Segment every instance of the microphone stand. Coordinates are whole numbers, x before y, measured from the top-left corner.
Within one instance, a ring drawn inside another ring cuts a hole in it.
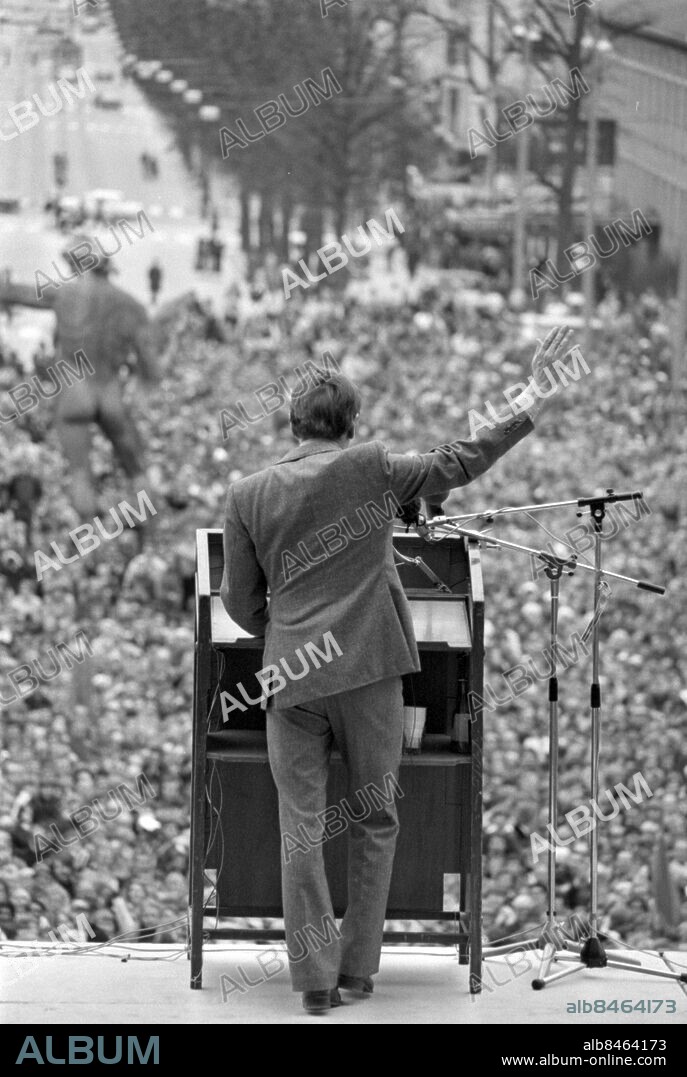
[[[549,834],[555,833],[558,804],[558,679],[557,675],[558,617],[560,579],[565,570],[571,576],[577,568],[594,573],[594,609],[590,624],[592,637],[591,734],[592,743],[590,784],[593,802],[598,802],[600,740],[599,621],[603,608],[602,594],[603,578],[608,576],[658,594],[665,594],[665,588],[647,581],[603,570],[601,553],[601,536],[607,503],[641,499],[643,493],[615,494],[609,489],[605,496],[538,505],[498,509],[488,512],[451,517],[435,517],[424,524],[430,531],[440,528],[492,546],[514,549],[529,554],[544,562],[550,583],[550,618],[551,670],[548,683],[549,718],[549,795],[548,800]],[[547,863],[548,908],[545,929],[533,940],[485,948],[485,959],[506,955],[514,951],[542,950],[542,958],[538,977],[531,982],[534,990],[544,989],[546,984],[589,968],[614,967],[687,984],[687,973],[645,969],[635,957],[625,954],[608,957],[598,934],[598,836],[594,825],[590,833],[590,904],[589,933],[581,946],[566,937],[556,919],[556,844],[550,842]],[[593,566],[578,561],[576,553],[568,559],[466,528],[458,522],[469,518],[491,521],[494,517],[519,512],[529,512],[572,505],[590,508],[594,526],[595,553]],[[550,967],[553,961],[575,962],[575,966],[550,974]]]

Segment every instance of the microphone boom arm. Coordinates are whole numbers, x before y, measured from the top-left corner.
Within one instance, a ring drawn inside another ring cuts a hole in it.
[[[572,565],[571,572],[577,568],[591,572],[596,575],[611,577],[620,581],[632,584],[640,589],[663,595],[667,588],[647,581],[634,578],[607,570],[598,570],[594,567],[577,561],[576,555],[569,559],[556,557],[549,552],[501,539],[496,538],[490,534],[487,539],[484,533],[466,528],[454,523],[453,519],[462,519],[463,517],[437,517],[432,520],[428,520],[425,525],[429,529],[440,527],[447,527],[451,529],[447,532],[460,534],[470,539],[479,541],[533,555],[547,564],[560,565],[562,569]],[[566,504],[578,504],[577,500]]]

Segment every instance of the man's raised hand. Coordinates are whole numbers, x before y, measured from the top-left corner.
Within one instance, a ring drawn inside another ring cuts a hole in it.
[[[548,367],[556,360],[561,360],[569,349],[570,337],[573,330],[564,325],[554,327],[545,338],[543,342],[539,342],[532,361],[532,372],[535,384],[543,390],[550,389],[550,382],[545,373]]]
[[[542,394],[557,395],[551,394],[552,380],[546,373],[554,362],[562,360],[569,350],[570,340],[572,331],[567,325],[553,327],[543,341],[539,342],[532,361],[532,373],[531,382],[534,387],[541,389]],[[540,413],[547,401],[542,397],[536,396],[530,388],[527,393],[523,393],[523,402],[532,419]]]

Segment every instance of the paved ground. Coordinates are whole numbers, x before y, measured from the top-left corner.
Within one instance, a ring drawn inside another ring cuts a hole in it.
[[[353,1001],[321,1018],[303,1014],[299,996],[291,991],[284,954],[278,945],[226,944],[206,949],[203,991],[189,990],[189,963],[183,956],[176,960],[135,960],[146,953],[145,946],[131,949],[132,960],[99,956],[60,956],[34,960],[27,958],[0,962],[0,1011],[4,1023],[37,1023],[80,1024],[88,1022],[186,1024],[209,1023],[250,1024],[270,1023],[471,1024],[510,1023],[535,1024],[683,1024],[687,1011],[684,988],[672,982],[610,969],[582,972],[536,993],[530,985],[537,968],[537,957],[490,960],[486,966],[484,992],[479,996],[469,995],[467,966],[460,966],[452,947],[386,947],[372,1000]],[[664,1000],[658,1012],[588,1014],[568,1012],[568,1006],[580,1000],[607,1001]],[[666,966],[655,955],[645,959],[646,966],[665,970]],[[157,955],[169,958],[177,951],[171,947],[155,947]],[[687,953],[671,955],[673,959],[687,967]],[[23,962],[27,962],[25,973],[17,980]]]

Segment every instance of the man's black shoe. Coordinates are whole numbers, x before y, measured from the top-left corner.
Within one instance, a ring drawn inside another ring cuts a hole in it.
[[[303,1007],[308,1013],[315,1014],[323,1013],[336,1006],[342,1005],[342,1000],[337,988],[331,990],[311,991],[303,992],[302,997]]]
[[[361,977],[349,976],[345,974],[340,974],[338,980],[338,987],[351,992],[359,997],[366,998],[372,995],[374,987],[373,981],[371,977]]]

